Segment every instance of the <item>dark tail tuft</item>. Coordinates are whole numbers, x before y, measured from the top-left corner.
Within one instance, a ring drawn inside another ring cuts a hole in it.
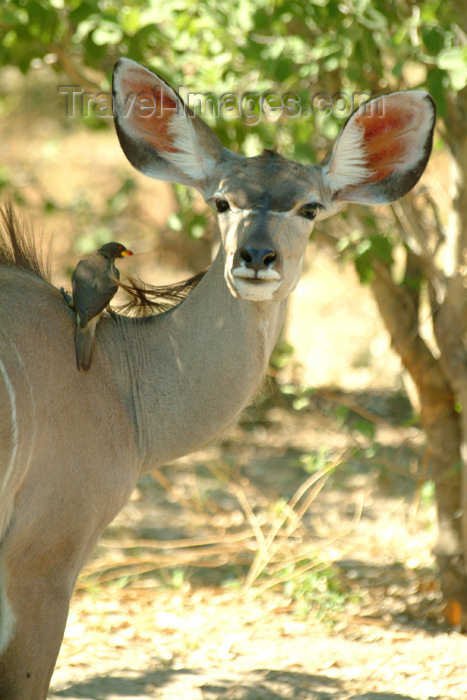
[[[129,314],[133,312],[133,315],[140,316],[156,315],[164,312],[176,306],[182,302],[197,285],[205,275],[205,270],[188,279],[172,285],[160,286],[152,286],[134,277],[128,278],[126,282],[119,281],[118,283],[121,288],[125,290],[130,297],[130,301],[124,304],[117,309],[120,313]]]
[[[50,273],[48,261],[44,261],[36,245],[32,231],[25,221],[18,216],[11,202],[7,202],[0,210],[0,265],[21,269],[38,276],[45,280],[50,282]]]

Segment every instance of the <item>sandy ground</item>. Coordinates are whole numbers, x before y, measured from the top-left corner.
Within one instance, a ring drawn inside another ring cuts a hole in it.
[[[293,698],[328,700],[464,700],[467,696],[466,637],[444,626],[431,551],[435,534],[433,505],[419,503],[412,483],[392,473],[385,480],[373,465],[349,464],[331,478],[303,516],[299,531],[300,545],[320,561],[333,562],[347,592],[344,606],[321,611],[319,590],[304,607],[305,590],[296,597],[287,582],[271,587],[271,579],[259,577],[251,587],[246,586],[247,570],[236,579],[237,587],[229,587],[221,572],[235,559],[232,532],[248,532],[251,524],[242,509],[237,488],[241,488],[263,532],[268,533],[272,507],[282,497],[291,498],[304,481],[303,471],[293,465],[298,451],[308,450],[317,438],[337,453],[356,436],[340,437],[332,422],[313,408],[299,414],[273,407],[267,410],[268,421],[262,430],[242,425],[228,443],[162,470],[176,492],[169,495],[155,479],[147,478],[106,535],[88,570],[108,578],[113,569],[118,578],[100,586],[83,579],[75,596],[64,641],[53,680],[50,698],[201,700],[222,699],[274,700]],[[160,576],[161,557],[171,553],[176,563],[181,553],[169,543],[202,536],[215,540],[218,533],[224,543],[218,568],[185,569],[181,578]],[[409,442],[417,445],[418,437],[413,429],[387,437],[390,430],[384,425],[379,430],[393,457]],[[232,464],[228,480],[221,484],[215,470],[221,464]],[[284,565],[294,557],[296,541],[284,555]],[[204,508],[194,507],[196,494],[204,494]],[[246,542],[245,551],[257,553],[253,537]]]

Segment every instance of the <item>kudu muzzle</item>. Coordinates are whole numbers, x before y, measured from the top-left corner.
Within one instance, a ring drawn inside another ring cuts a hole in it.
[[[237,251],[234,261],[235,264],[246,268],[252,270],[256,273],[262,270],[274,269],[277,271],[280,260],[280,255],[272,240],[269,236],[263,236],[265,237],[248,239],[246,243]]]
[[[253,226],[249,226],[250,230],[244,240],[236,250],[233,261],[233,269],[241,269],[249,272],[245,276],[251,279],[262,279],[267,278],[269,272],[275,271],[274,277],[281,275],[282,267],[282,257],[278,246],[274,243],[273,239],[268,230],[267,219],[265,215],[259,215],[256,219]]]

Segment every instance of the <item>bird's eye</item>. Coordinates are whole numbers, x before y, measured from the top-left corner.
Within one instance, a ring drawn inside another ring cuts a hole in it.
[[[215,201],[215,205],[218,212],[222,213],[226,211],[230,208],[230,206],[227,200],[219,198],[218,197]]]
[[[298,212],[300,216],[309,220],[313,220],[316,216],[317,210],[321,206],[317,203],[307,203]]]

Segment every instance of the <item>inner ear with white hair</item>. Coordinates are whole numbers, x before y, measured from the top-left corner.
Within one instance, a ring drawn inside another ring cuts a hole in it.
[[[344,126],[334,146],[329,158],[321,167],[323,183],[334,203],[355,202],[366,204],[383,204],[395,201],[411,190],[419,179],[426,165],[431,152],[436,112],[435,105],[429,94],[420,90],[394,93],[375,98],[361,105]]]
[[[130,59],[122,58],[116,64],[113,76],[113,107],[116,130],[122,149],[132,165],[145,174],[154,178],[193,186],[202,192],[206,189],[209,178],[220,161],[222,153],[227,153],[211,129],[197,116],[193,114],[175,90],[156,74]]]

